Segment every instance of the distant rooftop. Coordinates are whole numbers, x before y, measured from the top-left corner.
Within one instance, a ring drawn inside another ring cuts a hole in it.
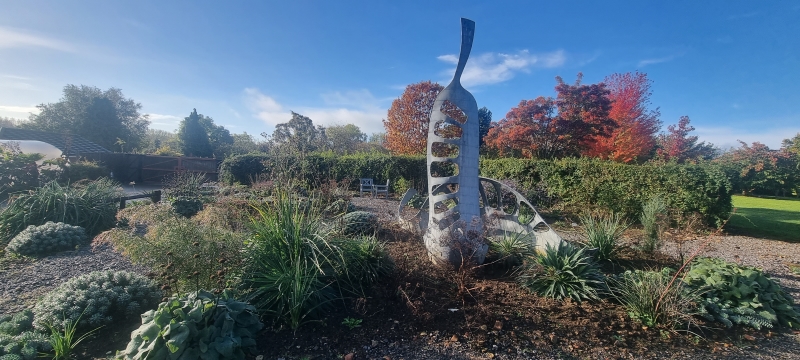
[[[108,149],[74,134],[63,134],[53,133],[31,130],[4,127],[0,129],[0,140],[13,140],[24,141],[28,140],[45,142],[54,146],[63,152],[63,155],[72,156],[88,153],[112,153]]]

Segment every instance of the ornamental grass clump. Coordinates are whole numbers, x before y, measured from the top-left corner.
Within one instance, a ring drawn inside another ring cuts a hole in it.
[[[544,253],[535,255],[534,262],[521,271],[518,281],[523,287],[534,293],[559,300],[570,298],[578,302],[598,299],[598,290],[604,286],[603,276],[596,264],[589,255],[585,253],[585,249],[576,247],[562,241],[558,246],[547,245]]]
[[[610,279],[609,283],[612,295],[626,310],[631,319],[638,321],[648,327],[662,327],[673,330],[682,325],[690,326],[693,322],[693,315],[698,314],[699,293],[687,287],[679,281],[672,282],[674,270],[665,269],[661,271],[627,271]]]
[[[211,359],[245,359],[247,353],[254,354],[256,347],[256,336],[263,326],[253,306],[235,299],[226,291],[218,295],[205,291],[197,291],[184,296],[174,296],[159,305],[157,310],[150,310],[142,314],[142,326],[131,333],[131,339],[125,350],[118,354],[119,358],[129,360]]]
[[[644,239],[640,249],[647,253],[651,254],[660,248],[662,244],[660,236],[667,219],[667,209],[666,204],[662,197],[656,195],[643,204],[640,219],[643,227]]]
[[[259,213],[252,223],[252,237],[250,241],[248,265],[244,275],[244,286],[249,293],[248,299],[260,312],[279,322],[285,322],[293,329],[321,314],[325,310],[332,308],[334,300],[342,297],[345,292],[354,291],[360,283],[373,281],[389,271],[391,263],[386,257],[383,247],[372,238],[357,238],[339,237],[332,227],[324,224],[319,210],[313,206],[304,206],[286,192],[278,189],[271,202],[262,204],[257,208]]]
[[[623,219],[620,214],[600,215],[584,214],[580,219],[584,226],[587,247],[591,248],[595,250],[595,255],[598,260],[611,260],[615,258],[618,247],[618,242],[623,232],[627,229],[628,225]]]
[[[39,188],[16,196],[5,209],[0,210],[0,247],[5,247],[12,238],[31,225],[37,226],[42,225],[49,221],[64,223],[85,228],[87,236],[91,237],[115,225],[118,206],[116,200],[121,194],[117,184],[106,178],[90,182],[63,186],[55,182],[50,182]]]
[[[72,249],[86,242],[87,237],[83,228],[79,226],[74,226],[62,223],[47,222],[43,225],[37,226],[29,226],[11,240],[6,248],[7,252],[30,256],[44,255],[55,252]]]
[[[33,326],[40,331],[47,331],[50,326],[61,332],[67,323],[77,324],[77,330],[81,332],[88,331],[101,326],[138,317],[144,310],[155,307],[161,297],[161,292],[153,281],[139,274],[123,271],[97,271],[70,279],[47,294],[36,304],[33,310],[34,316]]]
[[[765,274],[761,269],[740,265],[715,258],[699,258],[694,260],[684,280],[686,284],[703,292],[702,304],[704,311],[701,315],[710,320],[717,321],[731,327],[734,323],[759,329],[763,327],[771,328],[777,325],[784,326],[795,329],[800,329],[800,315],[794,304],[792,297],[784,291],[778,283]]]

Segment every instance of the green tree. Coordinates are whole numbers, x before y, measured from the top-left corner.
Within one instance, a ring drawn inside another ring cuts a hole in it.
[[[492,117],[492,113],[487,107],[483,107],[478,109],[480,145],[482,148],[485,144],[484,138],[487,134],[491,126]]]
[[[200,114],[199,122],[206,132],[212,149],[213,155],[219,158],[224,158],[229,150],[231,145],[234,143],[234,138],[224,126],[220,125],[216,125],[211,117],[204,116]]]
[[[313,122],[310,118],[291,111],[292,118],[289,122],[276,125],[275,129],[271,137],[264,133],[260,134],[269,140],[271,147],[296,152],[302,154],[307,154],[314,151],[325,149],[327,140],[326,139],[325,128],[321,126],[314,126]]]
[[[108,149],[114,149],[117,138],[124,141],[128,149],[139,148],[149,125],[148,116],[140,114],[141,105],[133,100],[125,98],[120,89],[113,88],[103,91],[95,87],[83,85],[77,86],[71,84],[64,87],[63,96],[58,103],[38,104],[39,114],[31,114],[28,122],[20,123],[20,127],[28,129],[58,133],[70,132],[94,142]]]
[[[201,116],[193,108],[193,112],[181,122],[178,133],[178,137],[180,140],[181,150],[185,156],[206,157],[211,157],[213,154],[213,149],[208,134],[200,121]]]
[[[356,152],[362,144],[366,141],[367,135],[361,131],[359,127],[353,124],[348,124],[346,125],[337,125],[331,126],[325,129],[325,133],[330,147],[334,152],[346,154]]]
[[[10,117],[0,117],[0,128],[5,128],[3,127],[12,128],[19,127],[19,125],[25,122],[24,120],[12,118]]]

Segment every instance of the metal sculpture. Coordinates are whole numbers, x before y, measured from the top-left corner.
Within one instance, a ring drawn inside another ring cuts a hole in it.
[[[479,177],[479,144],[480,134],[477,104],[474,97],[461,84],[460,80],[472,47],[475,24],[472,20],[461,18],[462,34],[460,54],[453,80],[436,98],[430,117],[427,148],[428,198],[418,215],[414,228],[423,233],[426,247],[432,260],[449,262],[458,266],[467,256],[472,261],[482,264],[488,250],[487,237],[500,236],[509,233],[531,234],[531,240],[539,249],[548,244],[556,244],[562,240],[544,221],[531,204],[520,194],[495,180]],[[404,196],[398,209],[398,219],[403,208],[417,191],[411,188]],[[488,183],[488,187],[484,188],[481,182]]]

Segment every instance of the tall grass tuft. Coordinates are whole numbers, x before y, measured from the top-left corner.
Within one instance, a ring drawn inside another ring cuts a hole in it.
[[[534,263],[521,271],[518,281],[522,286],[539,295],[559,299],[571,298],[576,301],[599,299],[597,290],[604,286],[603,276],[598,267],[584,249],[575,247],[566,242],[562,242],[556,247],[548,244],[544,253],[536,255]]]
[[[642,251],[652,254],[662,246],[660,235],[667,213],[667,209],[666,204],[660,196],[655,196],[643,204],[643,210],[640,219],[643,226],[644,234],[644,240],[641,246]]]
[[[382,244],[373,237],[344,238],[336,237],[333,227],[323,224],[319,208],[299,202],[285,191],[277,190],[273,196],[273,201],[257,207],[258,215],[253,219],[248,263],[243,276],[243,287],[249,292],[248,301],[262,313],[279,322],[286,322],[292,329],[296,329],[304,323],[313,319],[325,310],[332,308],[333,301],[358,290],[360,285],[376,281],[391,270],[392,264],[388,258]]]
[[[93,236],[104,230],[113,227],[116,221],[117,203],[114,199],[122,195],[116,183],[106,178],[102,178],[91,182],[63,186],[54,181],[32,191],[19,195],[13,199],[5,209],[0,210],[0,247],[5,247],[9,240],[30,225],[41,225],[49,221],[66,223],[71,225],[83,227],[89,236]]]
[[[534,235],[511,232],[505,232],[501,238],[497,239],[492,239],[489,243],[489,256],[491,260],[506,268],[517,266],[522,264],[526,258],[532,257],[536,254],[533,239]]]
[[[700,300],[700,294],[687,288],[681,281],[670,283],[673,271],[666,269],[662,271],[628,271],[615,277],[609,282],[611,286],[611,293],[625,308],[630,317],[649,327],[660,326],[675,329],[682,325],[691,325],[693,321],[693,316],[700,313],[697,306]]]
[[[625,222],[620,214],[600,215],[584,214],[580,219],[584,226],[586,241],[586,245],[590,248],[596,249],[596,258],[599,260],[611,260],[615,258],[616,252],[618,247],[617,243],[623,233],[629,225]]]

